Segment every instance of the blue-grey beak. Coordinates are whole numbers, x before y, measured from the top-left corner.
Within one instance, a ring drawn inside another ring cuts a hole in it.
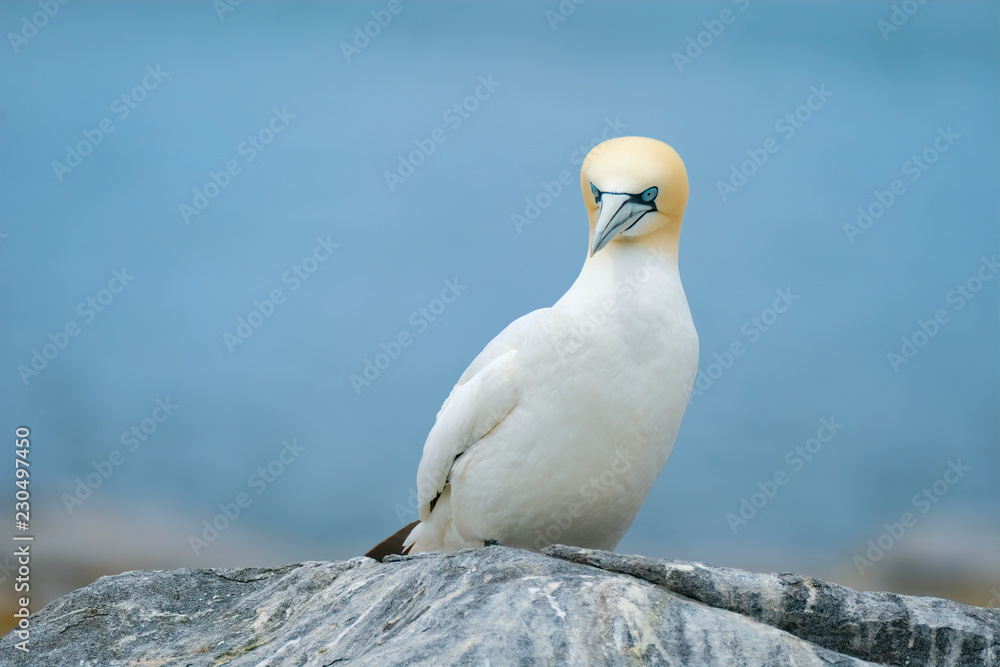
[[[627,230],[635,224],[647,213],[656,209],[655,205],[650,202],[643,202],[640,194],[616,193],[600,193],[600,214],[594,230],[589,256],[591,257],[605,246],[622,231]]]

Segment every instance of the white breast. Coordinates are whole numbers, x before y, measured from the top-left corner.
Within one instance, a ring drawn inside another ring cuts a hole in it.
[[[697,372],[698,342],[674,258],[657,254],[638,244],[617,244],[588,261],[575,284],[552,308],[534,312],[528,325],[521,326],[506,339],[493,342],[516,351],[518,402],[505,418],[457,459],[451,474],[450,508],[457,531],[469,542],[495,540],[507,545],[539,550],[552,542],[612,550],[628,529],[671,450]]]

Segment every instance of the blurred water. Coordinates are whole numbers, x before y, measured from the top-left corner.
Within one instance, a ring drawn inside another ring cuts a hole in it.
[[[688,164],[692,193],[682,236],[681,271],[701,341],[704,392],[690,406],[673,454],[620,551],[849,578],[858,574],[854,558],[907,510],[918,519],[900,543],[942,545],[967,553],[975,535],[985,574],[998,579],[998,282],[992,268],[971,300],[950,293],[997,253],[998,170],[997,9],[995,3],[928,3],[884,39],[877,22],[893,18],[890,3],[586,3],[552,27],[559,3],[402,3],[389,15],[386,4],[247,2],[221,14],[210,2],[69,3],[29,38],[11,41],[42,5],[14,0],[0,5],[7,44],[0,48],[0,156],[3,430],[28,423],[34,434],[32,480],[41,555],[65,563],[87,560],[90,574],[130,567],[270,561],[354,556],[404,523],[424,437],[452,384],[482,346],[513,318],[556,300],[577,276],[587,241],[577,182],[581,152],[604,132],[652,136],[673,144]],[[244,492],[252,502],[207,549],[192,549],[188,538]],[[359,394],[348,380],[404,331],[413,342]],[[735,535],[727,518],[780,470],[789,479]],[[941,309],[948,319],[909,362],[893,368],[887,357]],[[779,147],[724,201],[717,183],[766,144]],[[958,459],[970,469],[922,514],[914,499]],[[124,461],[80,504],[66,508],[66,497],[118,449]],[[36,376],[18,371],[38,352],[72,322],[80,329]],[[904,189],[866,231],[844,232],[897,178]],[[276,289],[283,299],[244,342],[225,340]],[[816,434],[824,418],[844,425],[809,461],[791,452]],[[158,416],[156,400],[179,406],[134,448],[121,434]],[[385,177],[408,154],[436,139],[434,151],[401,182]],[[438,315],[424,316],[448,279],[468,287]],[[292,439],[304,449],[275,476],[258,476]],[[356,53],[343,52],[368,21],[392,19]],[[70,172],[52,165],[94,136],[101,140]],[[894,572],[887,556],[850,582],[867,587]],[[547,204],[530,224],[517,229],[511,215],[525,215],[526,197]],[[783,315],[768,313],[778,289],[797,297]],[[539,197],[566,169],[572,183],[550,201]],[[116,272],[135,277],[118,294],[102,293]],[[932,565],[946,558],[928,547],[910,558]],[[927,149],[935,161],[924,170],[907,162]],[[970,526],[961,534],[933,532],[939,524]],[[730,361],[724,354],[736,340],[746,352]],[[112,297],[102,311],[80,303]]]

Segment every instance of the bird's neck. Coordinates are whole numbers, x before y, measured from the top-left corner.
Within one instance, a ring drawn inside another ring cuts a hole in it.
[[[586,260],[580,274],[571,291],[576,299],[601,302],[609,298],[615,299],[624,294],[648,290],[672,292],[681,289],[676,253],[677,243],[647,243],[649,235],[644,235],[641,240],[627,241],[617,239],[594,255]]]
[[[643,242],[652,248],[655,248],[659,253],[671,256],[676,264],[678,254],[680,225],[668,224],[648,234],[644,235]]]
[[[584,273],[591,267],[594,271],[614,265],[619,269],[625,268],[633,264],[644,264],[652,258],[666,264],[671,265],[676,271],[679,245],[678,233],[679,229],[673,226],[665,226],[639,237],[618,237],[592,257],[588,257],[584,265]]]

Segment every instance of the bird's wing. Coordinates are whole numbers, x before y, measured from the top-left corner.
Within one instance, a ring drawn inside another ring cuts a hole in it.
[[[426,440],[417,476],[420,519],[426,521],[437,499],[448,482],[455,461],[466,451],[499,424],[516,406],[520,393],[520,372],[516,362],[517,348],[527,327],[534,321],[543,317],[548,309],[540,309],[519,318],[492,340],[476,358],[462,376],[444,403]]]
[[[513,321],[489,342],[464,372],[456,384],[456,389],[464,384],[477,374],[491,362],[501,355],[518,348],[524,340],[526,332],[540,329],[551,308],[542,308],[528,313]]]

